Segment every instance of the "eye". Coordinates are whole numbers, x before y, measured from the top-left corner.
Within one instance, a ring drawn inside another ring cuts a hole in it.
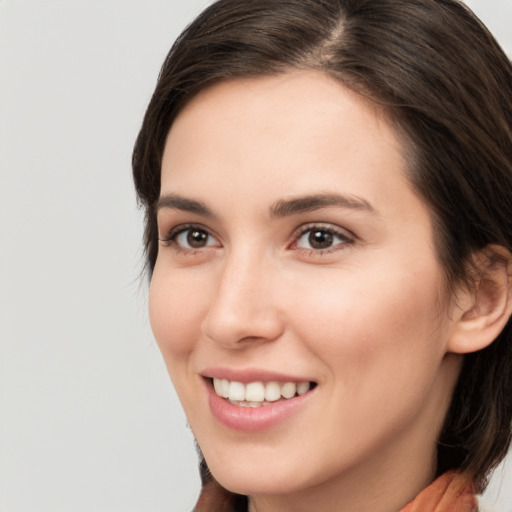
[[[219,246],[219,243],[215,237],[211,235],[207,229],[200,226],[189,225],[185,226],[179,226],[173,229],[165,239],[160,239],[160,241],[166,245],[174,245],[177,249],[184,250],[196,250],[214,246]]]
[[[204,230],[196,228],[189,228],[179,233],[175,238],[176,243],[180,246],[184,248],[189,248],[196,249],[214,245],[214,241],[210,234]]]
[[[303,249],[312,251],[316,251],[320,253],[329,252],[340,249],[344,245],[353,242],[353,239],[346,233],[331,226],[323,226],[315,225],[313,226],[306,226],[302,228],[292,248],[297,249]]]

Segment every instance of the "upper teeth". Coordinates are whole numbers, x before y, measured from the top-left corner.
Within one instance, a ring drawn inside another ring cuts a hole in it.
[[[213,381],[215,392],[220,396],[234,402],[239,402],[243,401],[252,402],[273,402],[283,398],[293,398],[296,394],[301,395],[307,392],[310,388],[310,383],[306,381],[302,382],[287,382],[283,383],[275,382],[270,382],[266,383],[260,382],[252,382],[245,384],[240,382],[214,378]]]

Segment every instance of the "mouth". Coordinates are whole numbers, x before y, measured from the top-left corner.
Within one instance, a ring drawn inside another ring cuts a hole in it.
[[[314,403],[314,389],[319,386],[317,382],[307,380],[298,376],[293,376],[255,368],[247,368],[242,370],[230,368],[209,368],[202,372],[203,381],[207,390],[209,407],[214,419],[228,429],[246,433],[252,433],[274,428],[280,425],[286,424],[289,418],[294,417],[309,409],[309,404]]]
[[[309,381],[289,381],[285,382],[271,381],[267,382],[259,381],[249,382],[245,383],[218,378],[208,378],[208,380],[215,391],[216,395],[226,400],[233,405],[250,408],[258,408],[268,406],[277,402],[286,401],[305,394],[316,387],[317,383]]]

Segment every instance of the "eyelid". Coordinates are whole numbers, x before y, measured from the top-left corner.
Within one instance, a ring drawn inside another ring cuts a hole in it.
[[[320,222],[313,222],[301,226],[292,234],[292,241],[289,247],[295,250],[303,250],[319,254],[324,254],[342,249],[342,247],[337,248],[337,246],[344,246],[347,244],[353,244],[356,240],[356,236],[348,230],[330,223]],[[344,241],[342,245],[339,243],[325,249],[316,249],[312,248],[310,249],[295,247],[302,236],[308,232],[313,230],[324,231],[330,233]]]
[[[311,222],[301,226],[293,232],[291,243],[287,245],[289,249],[307,251],[315,254],[325,254],[342,249],[345,245],[354,243],[356,239],[355,235],[350,231],[334,224],[323,222]],[[206,233],[217,241],[220,247],[219,237],[210,229],[202,224],[193,222],[191,223],[185,223],[174,226],[167,230],[167,235],[163,238],[160,234],[158,239],[161,244],[167,247],[174,246],[176,250],[194,252],[213,247],[211,244],[204,247],[194,248],[182,247],[176,243],[176,238],[182,233],[192,229],[196,229]],[[324,231],[332,234],[342,240],[343,244],[339,242],[330,247],[323,249],[308,248],[296,247],[301,237],[308,232],[313,230]]]
[[[189,230],[194,229],[198,230],[203,231],[213,238],[218,241],[219,237],[213,233],[210,229],[199,223],[184,223],[172,227],[167,231],[167,235],[163,237],[159,234],[158,240],[163,245],[167,247],[173,245],[175,245],[177,249],[188,251],[186,250],[192,251],[203,250],[207,247],[211,247],[212,246],[207,246],[203,248],[199,248],[195,249],[191,248],[185,248],[181,247],[176,244],[176,238],[182,233]]]

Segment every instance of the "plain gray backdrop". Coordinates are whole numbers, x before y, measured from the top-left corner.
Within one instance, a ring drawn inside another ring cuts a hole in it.
[[[0,0],[0,512],[186,512],[192,509],[199,487],[193,440],[152,337],[148,321],[146,284],[137,278],[142,264],[141,243],[142,218],[136,207],[130,168],[131,150],[162,61],[175,37],[208,2],[199,0]],[[506,50],[512,55],[512,0],[474,0],[469,3],[494,32]],[[497,470],[485,499],[495,511],[512,512],[512,457],[507,467]]]

